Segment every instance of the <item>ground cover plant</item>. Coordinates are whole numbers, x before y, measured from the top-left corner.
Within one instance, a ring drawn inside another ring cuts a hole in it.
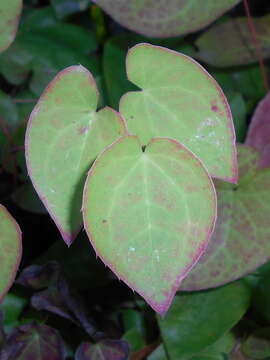
[[[76,360],[177,360],[270,359],[270,266],[269,218],[270,148],[269,114],[270,106],[268,74],[270,11],[268,1],[207,1],[202,5],[199,1],[173,0],[166,1],[80,0],[13,0],[0,5],[0,204],[0,360],[29,359]]]

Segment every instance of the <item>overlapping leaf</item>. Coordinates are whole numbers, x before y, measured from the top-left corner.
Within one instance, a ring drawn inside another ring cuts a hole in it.
[[[98,93],[93,77],[83,66],[72,66],[59,73],[46,89],[33,111],[28,124],[26,139],[26,154],[28,171],[32,181],[40,197],[59,229],[66,243],[70,244],[80,229],[82,223],[81,212],[82,190],[88,169],[100,151],[126,132],[125,125],[119,114],[107,107],[96,113]]]
[[[0,205],[0,226],[1,230],[0,235],[0,296],[0,302],[2,301],[4,294],[8,291],[14,280],[21,258],[21,233],[20,229],[18,225],[12,216],[7,211],[4,206]]]
[[[84,226],[97,253],[108,266],[126,283],[144,297],[147,302],[159,313],[164,314],[168,309],[179,284],[204,251],[206,247],[214,225],[216,208],[215,194],[211,180],[201,163],[191,152],[174,140],[162,138],[153,139],[146,147],[145,151],[142,151],[140,142],[136,136],[127,136],[119,140],[100,155],[89,172],[84,190],[83,205]]]
[[[216,186],[218,198],[218,215],[215,230],[205,254],[201,258],[191,273],[185,280],[182,285],[182,289],[189,290],[197,290],[215,287],[241,277],[257,268],[268,260],[270,256],[270,247],[269,238],[270,234],[269,223],[269,214],[270,194],[269,189],[270,173],[270,169],[264,170],[258,170],[257,167],[259,154],[254,150],[242,144],[238,149],[240,177],[239,183],[237,187],[217,181]]]
[[[22,6],[22,0],[13,0],[11,1],[1,1],[0,6],[0,52],[4,51],[7,47],[11,44],[15,37],[19,21],[19,17],[21,12]]]
[[[127,342],[123,340],[114,340],[106,339],[96,344],[86,343],[82,343],[76,352],[75,356],[75,360],[104,360],[102,359],[111,360],[127,360],[129,353],[129,347]]]
[[[129,80],[142,89],[142,91],[126,93],[120,101],[120,111],[127,121],[129,130],[138,136],[143,144],[147,144],[150,139],[156,136],[163,136],[172,138],[177,140],[186,146],[201,159],[212,176],[233,182],[237,182],[237,170],[236,161],[235,138],[231,114],[227,101],[221,89],[215,81],[200,65],[190,58],[179,53],[163,48],[147,44],[139,44],[130,50],[127,57],[127,72]]]
[[[247,16],[242,18],[235,18],[215,25],[205,32],[196,40],[195,44],[199,51],[194,56],[200,60],[217,67],[227,67],[237,65],[250,64],[258,61],[258,55],[256,55],[256,44],[253,39],[249,28]],[[253,21],[259,44],[262,50],[262,55],[265,59],[270,57],[270,16],[267,15],[261,18],[254,18]]]
[[[209,346],[212,346],[240,320],[249,306],[251,294],[250,290],[244,282],[239,281],[219,288],[205,292],[177,295],[170,310],[164,319],[159,319],[159,324],[166,349],[170,360],[189,359],[193,355],[197,355],[199,351],[207,350]]]
[[[251,120],[246,140],[246,144],[253,147],[259,151],[260,155],[259,168],[265,168],[270,167],[270,140],[269,142],[270,136],[270,93],[268,93],[264,99],[259,103]]]
[[[270,355],[270,328],[268,327],[266,328],[260,328],[253,332],[244,342],[241,347],[243,354],[253,359],[265,359],[269,357]]]
[[[195,0],[145,0],[132,0],[128,1],[124,0],[94,0],[94,2],[101,6],[111,17],[125,27],[138,33],[152,37],[170,37],[177,36],[193,32],[204,27],[213,21],[225,12],[241,1],[239,0],[221,0],[214,2],[211,0],[204,0],[202,3]]]

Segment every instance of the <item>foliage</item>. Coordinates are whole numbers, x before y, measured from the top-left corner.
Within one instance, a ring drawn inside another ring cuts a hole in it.
[[[270,96],[267,88],[269,45],[269,5],[267,0],[249,0],[253,20],[248,17],[242,1],[152,0],[94,0],[11,0],[0,4],[0,144],[0,271],[0,360],[30,359],[75,360],[187,360],[270,359],[269,234],[269,106]],[[257,34],[251,33],[252,23]],[[261,57],[265,60],[264,70]]]

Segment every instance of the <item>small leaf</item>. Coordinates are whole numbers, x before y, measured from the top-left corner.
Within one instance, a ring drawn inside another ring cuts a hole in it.
[[[259,103],[251,120],[246,140],[246,144],[256,149],[260,152],[261,156],[259,164],[259,168],[265,168],[270,167],[270,144],[269,140],[270,132],[270,91],[263,100]]]
[[[125,117],[130,131],[138,136],[143,144],[147,144],[150,139],[157,136],[169,137],[177,140],[186,146],[201,159],[212,176],[232,182],[237,182],[237,169],[236,160],[235,137],[230,109],[223,92],[215,81],[201,66],[192,59],[182,54],[164,48],[146,44],[139,44],[130,50],[127,57],[127,72],[129,80],[142,89],[141,91],[128,93],[123,96],[120,102],[120,113]]]
[[[250,290],[244,282],[238,281],[223,287],[205,292],[187,294],[183,294],[176,296],[171,308],[164,320],[159,318],[159,323],[162,335],[170,360],[178,360],[192,355],[196,355],[199,351],[206,350],[208,346],[212,345],[233,327],[242,317],[248,308],[250,300]]]
[[[155,311],[165,314],[180,283],[190,270],[193,265],[205,250],[213,229],[216,213],[216,202],[214,189],[211,180],[203,166],[193,154],[180,144],[173,140],[163,138],[153,139],[143,152],[138,137],[128,136],[120,139],[100,155],[89,172],[85,186],[83,200],[83,209],[84,225],[90,240],[98,255],[116,274],[121,279],[144,298]]]
[[[1,266],[0,277],[0,302],[2,301],[4,296],[9,289],[13,282],[20,263],[22,250],[21,237],[21,231],[18,225],[14,219],[9,213],[4,206],[0,205],[0,226],[1,230],[0,237],[0,246],[1,250],[0,255],[0,262]]]
[[[270,329],[269,327],[267,328],[260,328],[254,331],[243,343],[241,347],[243,354],[247,355],[253,359],[264,359],[269,357],[270,355]]]
[[[108,339],[100,342],[96,344],[86,343],[82,343],[76,352],[75,356],[75,360],[104,360],[102,359],[111,360],[127,360],[129,353],[129,347],[127,342],[123,340],[112,340]]]
[[[258,57],[256,51],[256,45],[252,38],[249,27],[247,17],[242,17],[240,18],[233,18],[225,22],[218,23],[205,32],[196,40],[195,45],[199,50],[194,56],[200,60],[217,67],[228,67],[238,65],[250,64],[258,61]],[[253,21],[257,37],[262,51],[263,58],[270,58],[270,21],[270,15],[265,16],[260,18],[253,18]]]
[[[109,0],[92,0],[104,9],[112,18],[123,26],[131,30],[150,37],[170,37],[182,35],[196,31],[204,27],[213,21],[241,1],[239,0],[219,0],[216,4],[211,0],[204,0],[202,3],[195,0],[165,0],[161,1],[151,0],[134,0],[130,1],[122,0],[113,1]]]
[[[36,190],[48,211],[55,222],[65,242],[70,245],[76,236],[82,225],[82,219],[80,211],[83,186],[87,171],[101,150],[126,132],[125,125],[119,114],[108,107],[96,112],[98,93],[93,77],[83,66],[72,66],[59,73],[46,89],[34,109],[29,120],[26,136],[26,155],[28,172]]]
[[[43,266],[37,265],[32,265],[24,269],[19,276],[16,282],[21,285],[27,287],[37,290],[42,289],[54,284],[57,280],[59,276],[60,272],[60,268],[58,262],[52,261],[47,263],[47,264]]]
[[[8,360],[27,360],[31,359],[40,360],[64,360],[64,347],[62,339],[56,330],[45,325],[33,323],[21,326],[15,329],[8,338],[6,346],[1,350]]]
[[[155,350],[154,351],[150,356],[149,355],[147,359],[150,360],[168,360],[167,353],[166,355],[165,349],[163,344],[162,344]]]
[[[216,183],[218,199],[218,215],[215,230],[205,254],[201,258],[190,274],[183,283],[181,288],[187,290],[199,290],[218,286],[241,277],[248,273],[253,271],[269,259],[270,249],[270,244],[268,240],[270,235],[270,230],[268,225],[269,215],[270,193],[268,188],[270,179],[270,169],[264,170],[257,170],[258,159],[259,155],[255,150],[244,145],[239,145],[238,150],[240,179],[237,187],[220,182]]]
[[[13,0],[11,1],[1,1],[0,6],[0,52],[4,51],[14,40],[16,34],[19,21],[19,17],[22,9],[22,0]]]

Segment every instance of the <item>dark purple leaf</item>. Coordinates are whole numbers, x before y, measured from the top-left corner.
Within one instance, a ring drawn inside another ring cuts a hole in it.
[[[269,142],[270,136],[270,91],[265,97],[258,105],[252,118],[247,135],[246,144],[253,147],[261,153],[261,156],[259,164],[259,168],[265,168],[270,166],[270,140]]]
[[[100,342],[96,344],[86,343],[82,343],[76,352],[75,356],[75,360],[127,360],[129,353],[129,346],[127,342],[123,340],[112,340],[108,339]]]
[[[52,284],[56,282],[56,280],[59,276],[60,271],[60,267],[58,263],[52,261],[47,263],[47,264],[43,266],[39,265],[34,265],[30,266],[23,270],[17,280],[17,283],[22,285],[28,287],[35,289],[40,289],[45,288]]]
[[[65,358],[64,351],[64,345],[62,339],[56,330],[43,324],[36,324],[32,323],[18,327],[11,334],[7,340],[7,343],[3,350],[1,355],[3,359],[12,360],[62,360]]]

